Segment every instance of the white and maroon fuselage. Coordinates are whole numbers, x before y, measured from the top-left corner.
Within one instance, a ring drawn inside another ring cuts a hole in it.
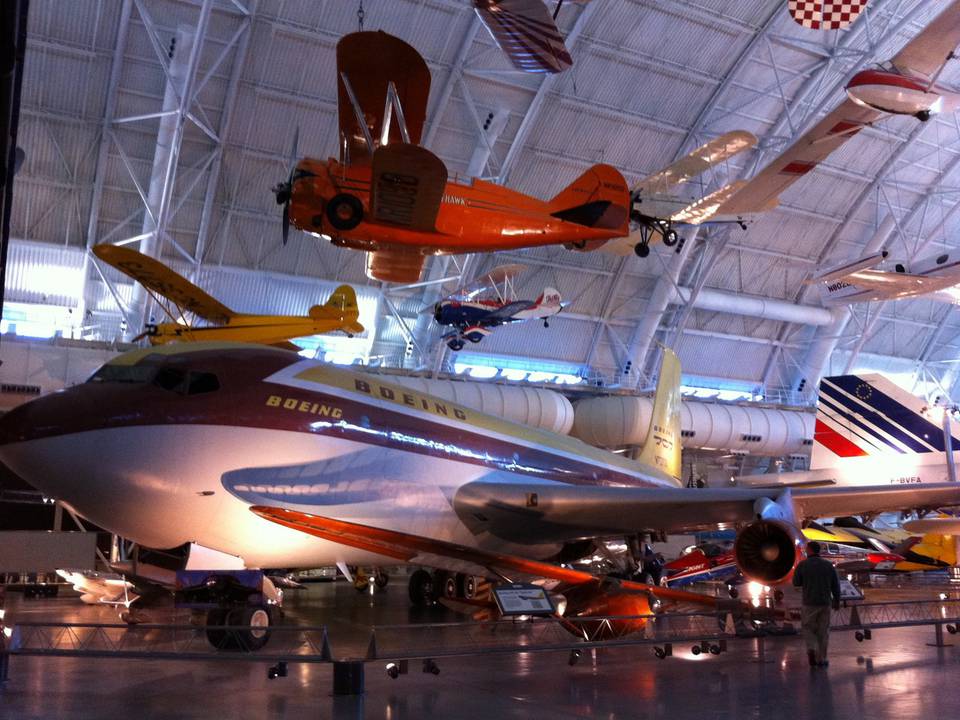
[[[259,346],[198,343],[137,351],[117,358],[86,383],[18,407],[0,420],[0,459],[30,484],[58,499],[95,524],[148,547],[168,548],[191,542],[242,558],[248,567],[284,568],[383,563],[384,558],[306,535],[257,517],[248,509],[253,505],[279,506],[476,547],[542,558],[556,554],[557,545],[517,546],[489,534],[474,535],[457,512],[456,491],[473,480],[676,487],[678,482],[656,471],[569,438],[512,424],[451,403],[276,349]]]

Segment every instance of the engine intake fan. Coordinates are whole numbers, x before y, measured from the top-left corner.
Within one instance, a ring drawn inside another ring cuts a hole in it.
[[[769,585],[783,582],[789,579],[802,556],[803,539],[800,531],[788,523],[770,520],[760,520],[746,526],[738,533],[734,546],[734,553],[737,565],[743,575],[749,579]]]

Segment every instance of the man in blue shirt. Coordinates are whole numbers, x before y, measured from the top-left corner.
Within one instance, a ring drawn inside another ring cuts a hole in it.
[[[834,610],[839,609],[840,595],[840,588],[838,575],[832,563],[820,557],[821,546],[818,542],[812,541],[807,544],[807,558],[798,564],[793,577],[793,585],[802,588],[802,608],[801,623],[807,647],[807,652],[810,666],[826,667],[829,663],[827,657],[831,606]]]

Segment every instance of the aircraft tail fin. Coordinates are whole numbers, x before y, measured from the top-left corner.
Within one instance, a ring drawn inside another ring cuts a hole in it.
[[[638,459],[642,463],[655,467],[679,480],[682,474],[681,455],[681,398],[680,391],[681,369],[679,360],[675,353],[668,348],[664,348],[648,435]]]
[[[883,376],[876,374],[825,377],[821,380],[810,469],[834,467],[841,458],[891,455],[895,456],[936,452],[944,452],[944,438],[942,429],[935,418],[930,415],[928,402],[900,388]],[[954,447],[960,447],[960,441],[955,436],[952,440]]]
[[[344,324],[342,329],[351,334],[358,334],[364,332],[364,327],[358,322],[359,310],[355,291],[350,285],[340,285],[334,291],[323,306],[314,306],[310,311],[311,318],[323,311],[332,310],[339,313]]]
[[[552,216],[565,221],[593,228],[620,230],[625,236],[629,231],[630,191],[621,173],[610,165],[598,164],[589,169],[548,202],[548,210]]]
[[[540,296],[537,301],[542,307],[551,308],[557,308],[562,306],[561,296],[559,291],[551,287],[546,287]]]

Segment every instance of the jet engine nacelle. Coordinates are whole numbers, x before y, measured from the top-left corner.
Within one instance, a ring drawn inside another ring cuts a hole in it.
[[[796,566],[803,557],[804,540],[801,531],[791,523],[775,520],[757,520],[739,531],[734,544],[734,555],[738,569],[747,579],[769,585],[779,584],[790,579]]]

